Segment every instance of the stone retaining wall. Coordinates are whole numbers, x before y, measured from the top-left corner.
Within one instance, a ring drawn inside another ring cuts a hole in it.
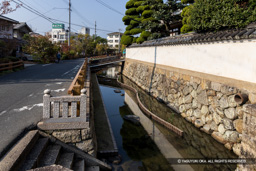
[[[242,109],[244,107],[238,105],[234,100],[235,94],[240,93],[250,94],[245,90],[239,89],[238,87],[234,87],[202,78],[200,76],[196,77],[194,73],[193,76],[174,71],[170,68],[164,68],[160,66],[154,66],[144,62],[141,62],[130,59],[126,61],[123,74],[129,78],[146,91],[151,93],[155,97],[164,102],[169,106],[174,108],[188,121],[192,123],[203,131],[211,135],[216,140],[225,145],[226,148],[231,149],[240,157],[240,153],[243,124],[243,117],[244,113]],[[247,103],[255,102],[254,94],[249,96],[249,100]]]
[[[77,147],[87,153],[93,156],[97,155],[95,153],[93,139],[92,133],[90,128],[86,128],[88,129],[66,130],[60,130],[44,131],[48,134],[53,136],[54,137],[67,144],[73,145]]]

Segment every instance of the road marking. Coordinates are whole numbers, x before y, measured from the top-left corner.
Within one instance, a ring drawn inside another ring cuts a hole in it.
[[[61,75],[64,76],[70,73],[71,72],[76,72],[76,69],[77,71],[80,67],[80,65],[75,66],[73,69],[72,69],[68,71]]]
[[[28,96],[28,97],[32,97],[34,94],[33,93]]]
[[[63,91],[61,92],[65,91],[65,88],[62,89],[52,90],[54,92],[58,92]]]
[[[4,111],[0,113],[0,116],[7,112],[8,111]]]
[[[44,66],[42,67],[48,66],[53,64],[46,64],[41,66]]]
[[[35,107],[43,107],[43,103],[38,103],[40,104],[36,104],[27,106],[23,106],[23,107],[18,109],[14,109],[15,112],[21,112],[25,110],[29,110],[29,111],[33,109]]]
[[[60,85],[62,84],[62,82],[58,82],[55,84]]]

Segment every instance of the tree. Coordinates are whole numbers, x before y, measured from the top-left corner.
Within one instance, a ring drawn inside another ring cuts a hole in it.
[[[31,54],[33,56],[34,60],[44,63],[54,62],[55,61],[57,52],[61,49],[60,48],[58,45],[52,43],[46,36],[32,37],[30,35],[26,34],[23,38],[27,42],[23,47],[24,52]]]
[[[226,29],[236,28],[240,28],[244,27],[253,22],[256,21],[256,0],[218,0],[214,1],[202,0],[196,0],[195,2],[189,10],[191,10],[185,15],[189,18],[186,20],[186,24],[194,30],[194,31],[199,32],[216,31]]]
[[[165,3],[158,3],[155,8],[154,11],[153,17],[158,21],[161,21],[161,23],[155,26],[155,27],[159,27],[157,28],[161,33],[161,37],[169,36],[171,28],[171,24],[181,20],[181,17],[179,13],[183,8],[185,6],[182,4],[177,0],[169,0]],[[153,27],[154,29],[154,26],[152,26]]]
[[[181,33],[187,33],[193,31],[193,28],[191,24],[191,13],[193,6],[192,4],[194,3],[194,0],[181,0],[182,5],[183,4],[187,6],[182,10],[181,14],[182,20],[182,25],[183,25],[181,29]]]
[[[0,15],[7,14],[14,11],[22,5],[20,4],[16,4],[16,6],[14,8],[12,7],[11,6],[10,0],[3,0],[0,4]]]

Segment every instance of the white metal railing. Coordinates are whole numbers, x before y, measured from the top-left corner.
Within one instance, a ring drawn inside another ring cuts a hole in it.
[[[51,90],[47,89],[44,91],[43,102],[43,119],[48,119],[55,118],[53,119],[59,118],[72,119],[77,118],[81,118],[86,119],[86,89],[82,89],[81,91],[81,95],[79,96],[67,96],[51,97]],[[80,102],[80,108],[79,111],[77,107]]]

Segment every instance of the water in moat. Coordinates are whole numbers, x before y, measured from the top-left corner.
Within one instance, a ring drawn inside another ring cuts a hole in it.
[[[124,114],[125,115],[133,114],[132,111],[137,111],[132,109],[134,106],[124,101],[131,98],[135,103],[136,99],[134,93],[120,88],[115,80],[115,76],[118,71],[118,68],[111,68],[98,72],[100,87],[103,99],[117,144],[119,153],[122,157],[122,162],[118,165],[114,165],[116,171],[121,169],[126,170],[174,170],[175,166],[170,164],[170,159],[166,159],[161,153],[157,146],[152,139],[154,139],[154,133],[149,135],[142,125],[138,126],[130,122],[123,119]],[[154,98],[150,96],[125,77],[121,80],[126,84],[131,86],[137,89],[142,103],[151,111],[163,119],[169,122],[184,131],[183,137],[180,137],[174,133],[155,122],[147,122],[152,129],[158,129],[170,145],[174,147],[177,152],[185,159],[191,158],[202,159],[218,159],[237,158],[237,156],[215,140],[209,135],[201,131],[185,120],[165,105],[159,102]],[[236,164],[218,164],[195,164],[190,166],[195,170],[236,170]],[[122,93],[115,93],[114,90],[120,90]],[[164,150],[168,151],[171,149],[166,149]]]

